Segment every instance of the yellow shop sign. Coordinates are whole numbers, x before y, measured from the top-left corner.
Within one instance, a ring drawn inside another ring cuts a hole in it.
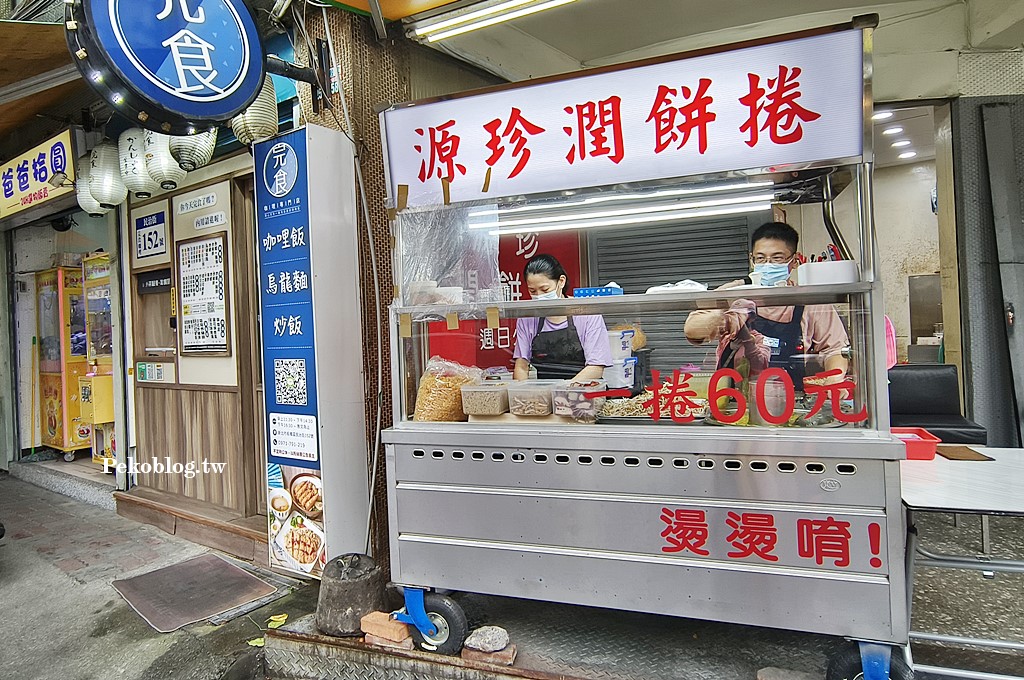
[[[75,176],[71,130],[65,131],[0,166],[0,220],[74,191],[72,184]],[[56,173],[65,173],[69,181],[63,182],[64,186],[55,187],[49,182]]]

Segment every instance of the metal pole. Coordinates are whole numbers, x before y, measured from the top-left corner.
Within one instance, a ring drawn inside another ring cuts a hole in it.
[[[915,632],[911,632],[910,637],[913,640],[934,642],[968,646],[976,646],[989,648],[1010,650],[1017,651],[1024,651],[1024,643],[1002,640],[991,640],[982,638],[964,637],[932,633]]]
[[[914,671],[918,673],[924,673],[944,677],[961,678],[965,680],[1021,680],[1021,676],[1015,676],[1000,674],[987,673],[983,672],[932,666],[928,665],[918,665],[914,667]]]
[[[825,174],[823,184],[823,197],[822,208],[823,222],[833,244],[835,244],[840,253],[843,258],[848,260],[853,259],[852,253],[835,220],[833,200],[834,199],[831,182],[831,174]]]

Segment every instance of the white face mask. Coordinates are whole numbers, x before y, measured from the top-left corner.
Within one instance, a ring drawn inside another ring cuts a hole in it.
[[[541,294],[531,296],[531,299],[536,300],[551,300],[558,299],[559,295],[557,289],[549,292]]]

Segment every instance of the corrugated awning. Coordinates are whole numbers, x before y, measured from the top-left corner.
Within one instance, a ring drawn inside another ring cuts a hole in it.
[[[88,89],[71,60],[65,41],[63,24],[39,23],[12,21],[0,21],[0,138],[31,120],[38,114],[55,107]]]
[[[454,0],[379,0],[383,17],[389,20],[397,20],[446,5],[453,4]],[[330,0],[331,4],[344,9],[354,10],[363,14],[370,14],[370,6],[368,0]]]

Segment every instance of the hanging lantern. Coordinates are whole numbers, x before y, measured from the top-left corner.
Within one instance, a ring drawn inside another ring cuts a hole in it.
[[[169,190],[177,188],[178,184],[183,181],[187,172],[181,168],[171,155],[169,145],[170,136],[146,130],[144,134],[144,151],[147,170],[152,180],[159,184],[162,189]]]
[[[103,208],[111,209],[116,207],[127,199],[127,190],[120,173],[117,147],[111,142],[105,141],[95,146],[90,155],[91,159],[89,174],[89,191]]]
[[[254,142],[274,136],[278,133],[278,116],[276,95],[272,78],[267,74],[262,87],[254,102],[245,111],[231,119],[230,123],[232,130],[239,141],[248,146]]]
[[[77,166],[77,178],[75,182],[77,201],[81,209],[91,217],[101,217],[110,211],[103,207],[92,195],[90,191],[90,176],[91,154],[87,154],[78,159]]]
[[[160,186],[151,178],[146,167],[144,152],[144,131],[139,128],[129,128],[120,135],[118,142],[118,152],[122,179],[129,190],[134,193],[135,197],[141,199],[148,198],[160,190]]]
[[[207,165],[212,160],[217,140],[217,128],[213,127],[207,132],[185,136],[171,136],[169,142],[169,148],[172,156],[178,163],[181,168],[187,171],[193,171],[200,167]]]

